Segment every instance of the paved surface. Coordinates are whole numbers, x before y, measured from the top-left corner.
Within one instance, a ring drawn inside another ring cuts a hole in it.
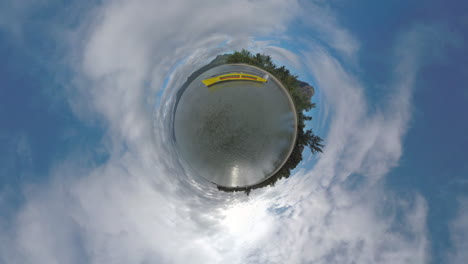
[[[212,69],[202,74],[190,84],[182,96],[176,110],[174,125],[176,144],[178,152],[198,175],[218,185],[226,187],[242,187],[256,184],[266,179],[280,168],[289,155],[295,140],[296,130],[296,119],[292,102],[287,93],[276,80],[269,76],[269,80],[266,84],[246,81],[221,82],[208,88],[200,81],[213,75],[229,72],[243,72],[263,76],[267,73],[257,68],[246,65],[223,65]]]

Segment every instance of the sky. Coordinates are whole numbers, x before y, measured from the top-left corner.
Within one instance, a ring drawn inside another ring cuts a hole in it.
[[[0,3],[0,131],[0,263],[350,263],[468,263],[468,121],[468,66],[466,62],[468,34],[468,4],[458,1],[283,0],[193,1],[122,0],[66,1],[53,0],[19,1],[7,0]],[[223,193],[197,179],[180,161],[171,141],[171,115],[177,90],[191,73],[217,56],[244,48],[271,55],[277,65],[285,65],[295,74],[315,87],[313,118],[307,125],[325,140],[323,153],[313,156],[306,150],[303,161],[290,178],[279,181],[274,187],[251,191],[249,197],[242,193]]]

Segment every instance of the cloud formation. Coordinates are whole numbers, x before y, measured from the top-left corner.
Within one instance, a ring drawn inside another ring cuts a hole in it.
[[[448,253],[447,259],[448,263],[464,263],[468,261],[468,253],[465,248],[468,248],[468,198],[464,197],[459,199],[459,209],[457,214],[450,224],[450,237],[453,248],[451,252]]]
[[[0,261],[7,263],[232,263],[423,263],[428,262],[426,223],[427,206],[423,198],[416,194],[404,199],[385,189],[383,179],[388,171],[397,165],[402,153],[402,142],[409,121],[412,86],[418,69],[418,57],[414,55],[419,46],[414,36],[420,32],[410,32],[395,43],[395,55],[405,51],[405,59],[395,63],[391,100],[378,111],[370,111],[364,91],[366,85],[343,66],[359,56],[359,43],[348,30],[339,25],[332,11],[318,1],[301,7],[299,1],[173,1],[169,2],[143,0],[139,1],[109,1],[96,8],[93,19],[79,31],[82,42],[71,48],[74,63],[76,96],[70,99],[74,112],[86,122],[91,118],[101,122],[106,129],[106,144],[110,157],[103,165],[84,168],[71,159],[56,166],[51,182],[27,190],[24,205],[1,226]],[[326,147],[312,170],[300,170],[288,180],[279,182],[274,188],[251,192],[250,196],[222,193],[198,183],[183,168],[170,144],[168,126],[175,93],[191,72],[206,63],[217,54],[244,47],[254,45],[269,52],[280,62],[284,62],[312,75],[323,98],[320,106],[327,109]],[[257,41],[258,37],[279,38],[288,34],[289,23],[298,16],[321,34],[297,54],[273,43]],[[333,57],[331,50],[336,51],[343,56]]]

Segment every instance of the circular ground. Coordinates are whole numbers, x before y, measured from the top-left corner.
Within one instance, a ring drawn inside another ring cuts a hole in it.
[[[288,93],[277,80],[265,71],[252,66],[237,64],[229,64],[213,68],[203,73],[191,82],[183,93],[176,107],[174,125],[174,134],[178,152],[195,173],[213,183],[225,187],[245,187],[260,183],[275,173],[284,163],[291,153],[296,137],[297,123],[294,106]],[[239,73],[255,75],[266,79],[266,83],[247,80],[237,80],[223,81],[207,86],[201,81],[227,74],[235,75]]]

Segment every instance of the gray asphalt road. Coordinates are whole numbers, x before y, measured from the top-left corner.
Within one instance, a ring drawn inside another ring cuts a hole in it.
[[[223,65],[205,72],[192,82],[182,96],[176,110],[174,125],[176,144],[178,151],[191,167],[195,173],[216,184],[227,187],[247,186],[259,183],[268,177],[278,169],[288,157],[295,139],[296,131],[296,119],[292,102],[287,94],[276,80],[270,77],[266,84],[246,81],[221,82],[208,88],[200,81],[211,76],[228,72],[243,72],[263,76],[267,73],[259,69],[245,65]]]

